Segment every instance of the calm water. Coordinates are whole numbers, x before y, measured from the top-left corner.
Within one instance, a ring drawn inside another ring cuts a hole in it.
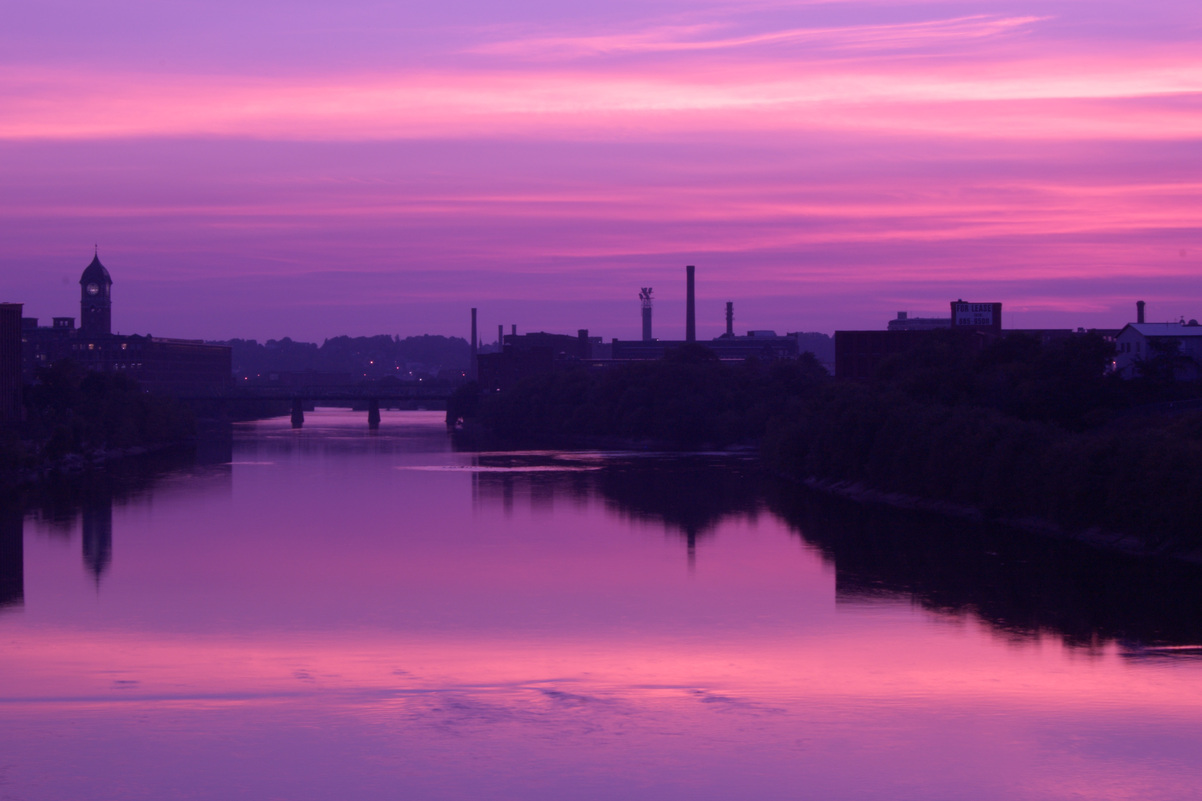
[[[319,410],[295,433],[284,419],[239,427],[231,451],[197,467],[101,478],[53,492],[28,511],[5,514],[0,619],[0,799],[1127,799],[1182,799],[1202,797],[1202,734],[1201,583],[1195,571],[1078,553],[1069,545],[1015,539],[955,523],[860,508],[771,485],[737,458],[584,453],[467,454],[452,451],[437,413],[386,413],[380,433],[370,436],[362,414]]]

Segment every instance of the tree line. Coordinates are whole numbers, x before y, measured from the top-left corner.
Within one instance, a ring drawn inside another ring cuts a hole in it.
[[[171,399],[145,394],[136,381],[120,373],[88,371],[73,360],[66,359],[39,369],[35,383],[26,386],[23,397],[25,420],[19,429],[6,430],[0,438],[0,484],[13,483],[27,472],[56,465],[71,457],[86,459],[102,454],[131,449],[148,449],[192,440],[196,434],[196,418],[188,407]]]
[[[1150,406],[1202,396],[1197,383],[1174,381],[1172,371],[1151,363],[1136,379],[1125,379],[1110,371],[1114,344],[1095,334],[1081,334],[1046,343],[1016,332],[981,348],[970,338],[949,330],[927,338],[915,351],[888,359],[869,383],[830,382],[808,399],[805,414],[775,420],[764,433],[763,450],[767,462],[788,475],[849,483],[972,507],[992,516],[1039,519],[1072,530],[1088,529],[1133,535],[1153,549],[1195,548],[1202,544],[1197,524],[1202,508],[1202,413],[1148,412]]]
[[[771,418],[789,414],[789,405],[807,394],[827,373],[810,353],[801,359],[763,363],[753,360],[735,365],[722,363],[703,345],[688,345],[672,351],[662,360],[628,363],[603,369],[581,366],[529,376],[510,389],[482,397],[476,417],[480,425],[492,435],[508,441],[568,445],[584,442],[615,441],[653,443],[678,448],[693,449],[756,442]],[[454,398],[448,415],[465,415],[460,404],[467,400]],[[470,395],[472,388],[466,388],[460,396]]]

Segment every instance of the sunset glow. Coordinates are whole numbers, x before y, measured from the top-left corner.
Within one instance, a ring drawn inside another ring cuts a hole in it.
[[[1003,302],[1009,326],[1122,326],[1139,296],[1157,320],[1199,315],[1202,293],[1194,278],[1201,264],[1202,14],[1192,4],[1077,3],[846,3],[715,4],[619,4],[571,12],[534,3],[500,9],[457,2],[436,9],[217,4],[210,15],[135,2],[77,7],[70,1],[18,12],[0,35],[0,151],[4,294],[41,318],[70,313],[74,298],[62,281],[78,273],[97,243],[115,278],[115,328],[180,336],[321,338],[343,333],[464,334],[467,307],[479,306],[484,323],[632,338],[638,324],[636,288],[660,286],[665,336],[677,324],[682,265],[698,264],[700,336],[721,332],[720,304],[733,299],[748,327],[822,331],[882,325],[897,309],[934,313],[956,296]]]

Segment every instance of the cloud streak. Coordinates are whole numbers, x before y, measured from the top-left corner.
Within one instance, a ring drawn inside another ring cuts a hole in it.
[[[689,71],[591,73],[567,70],[512,74],[484,72],[377,75],[311,81],[191,76],[162,77],[47,71],[34,75],[0,75],[6,110],[0,113],[0,138],[12,140],[182,136],[243,136],[283,139],[339,140],[507,135],[540,139],[569,133],[604,138],[632,128],[648,135],[695,130],[874,130],[898,133],[952,131],[964,136],[1048,138],[1116,137],[1146,140],[1202,135],[1202,63],[1170,59],[1151,61],[1109,59],[1069,66],[1052,58],[1039,58],[1003,69],[971,69],[952,75],[920,65],[907,69],[830,68],[802,63],[789,75],[754,65],[716,75],[699,75]],[[1136,117],[1123,104],[1135,100],[1147,101]]]
[[[805,45],[807,50],[834,51],[848,50],[871,54],[879,50],[916,49],[951,43],[958,44],[1015,33],[1047,18],[1038,16],[1004,17],[993,15],[974,15],[949,19],[881,25],[803,28],[770,31],[741,35],[712,36],[723,27],[717,23],[682,26],[665,26],[642,31],[580,36],[538,36],[490,42],[469,48],[469,52],[533,59],[573,58],[633,53],[682,53],[754,48],[777,45]]]

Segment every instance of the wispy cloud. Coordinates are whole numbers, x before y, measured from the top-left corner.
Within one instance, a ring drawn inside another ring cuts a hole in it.
[[[1068,137],[1157,139],[1202,136],[1202,117],[1190,98],[1202,93],[1202,62],[1168,54],[1154,58],[1035,58],[1017,62],[966,64],[953,73],[922,63],[885,69],[862,65],[802,64],[786,72],[774,65],[742,64],[715,74],[674,67],[655,71],[611,70],[600,73],[570,69],[495,73],[486,70],[332,76],[326,79],[175,76],[49,71],[37,75],[0,73],[0,95],[7,97],[0,115],[0,139],[68,139],[143,136],[246,136],[260,138],[335,140],[414,138],[436,136],[607,137],[635,130],[654,135],[684,131],[815,130],[859,130],[898,134],[930,132],[976,137],[1064,138]]]
[[[942,44],[968,42],[1018,32],[1048,18],[1036,16],[1005,17],[994,15],[973,15],[948,19],[903,23],[829,27],[792,28],[739,35],[721,35],[730,27],[716,23],[656,27],[641,31],[579,36],[575,35],[534,36],[490,42],[470,48],[473,52],[533,59],[567,58],[626,54],[677,53],[785,45],[805,45],[808,49],[869,51],[926,48]]]

